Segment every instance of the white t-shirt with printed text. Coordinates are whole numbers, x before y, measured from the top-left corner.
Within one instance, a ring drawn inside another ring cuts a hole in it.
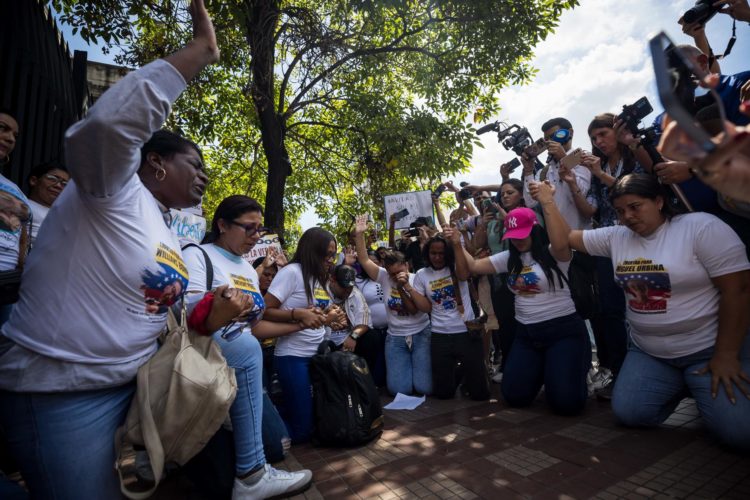
[[[281,304],[280,310],[302,309],[313,306],[325,309],[330,305],[331,299],[325,288],[316,281],[312,283],[313,299],[312,303],[308,300],[305,290],[301,266],[297,262],[284,266],[279,270],[267,292],[277,298]],[[285,336],[279,337],[275,349],[275,356],[287,356],[310,357],[316,353],[319,345],[325,337],[325,327],[313,329],[307,329]]]
[[[420,311],[415,314],[409,314],[406,310],[400,293],[397,286],[391,279],[387,271],[383,268],[379,268],[378,272],[377,281],[382,287],[387,297],[386,307],[388,326],[388,334],[395,336],[405,336],[417,334],[424,330],[430,323],[429,315]],[[415,274],[409,272],[409,284],[414,287]]]
[[[450,270],[447,266],[437,271],[429,267],[423,268],[417,272],[412,286],[432,302],[431,320],[433,333],[454,334],[466,332],[467,330],[464,322],[474,319],[474,313],[472,308],[468,285],[466,281],[459,281],[460,292],[464,310],[463,318],[459,313],[457,299]]]
[[[213,268],[213,278],[211,286],[207,288],[207,281],[205,257],[199,249],[192,246],[186,247],[183,251],[183,256],[191,278],[188,287],[189,300],[193,302],[200,299],[205,291],[224,285],[237,289],[251,296],[253,300],[253,307],[247,318],[248,326],[244,329],[250,333],[250,324],[261,318],[265,309],[265,303],[260,292],[258,275],[253,266],[241,256],[236,256],[213,244],[205,244],[200,247],[207,252]],[[202,292],[194,294],[190,292]]]
[[[583,241],[587,252],[592,255],[609,257],[613,260],[615,280],[625,291],[627,306],[626,312],[634,342],[647,353],[657,357],[672,358],[686,356],[713,346],[718,332],[719,292],[712,282],[711,278],[750,269],[743,244],[731,228],[715,216],[703,212],[676,216],[664,223],[651,235],[642,237],[624,226],[615,226],[583,232]]]
[[[522,269],[519,274],[510,274],[506,285],[515,295],[515,317],[518,322],[525,325],[537,323],[560,317],[567,316],[576,312],[568,285],[563,281],[563,288],[561,288],[557,275],[553,269],[554,287],[551,287],[549,282],[541,267],[533,258],[530,252],[524,252],[520,254]],[[508,272],[509,251],[504,251],[489,257],[497,273],[504,273]],[[558,266],[567,278],[570,262],[556,261]]]

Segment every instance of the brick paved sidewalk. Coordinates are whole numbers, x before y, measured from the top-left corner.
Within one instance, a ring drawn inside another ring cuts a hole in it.
[[[464,400],[442,401],[429,399],[415,411],[386,411],[386,430],[380,440],[362,448],[345,450],[315,448],[309,445],[293,447],[292,456],[276,467],[287,469],[311,468],[314,473],[314,486],[296,499],[421,498],[437,499],[458,498],[610,499],[623,498],[721,498],[746,500],[750,498],[750,457],[738,455],[720,447],[703,430],[694,403],[687,399],[661,429],[648,430],[623,428],[615,425],[609,404],[590,400],[585,414],[579,417],[559,417],[548,414],[542,399],[529,409],[520,410],[506,408],[495,400],[483,403]]]

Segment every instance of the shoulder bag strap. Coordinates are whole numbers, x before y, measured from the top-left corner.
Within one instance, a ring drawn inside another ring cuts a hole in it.
[[[200,250],[203,255],[206,269],[206,290],[209,291],[212,289],[213,282],[214,272],[211,260],[208,254],[202,247],[194,243],[190,243],[182,247],[182,251],[190,247],[194,247]]]

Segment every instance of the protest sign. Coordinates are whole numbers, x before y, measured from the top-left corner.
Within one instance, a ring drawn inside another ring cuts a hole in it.
[[[270,247],[275,247],[280,253],[282,250],[278,235],[274,234],[267,234],[260,238],[254,247],[248,253],[243,256],[246,260],[252,264],[254,260],[260,257],[264,257]]]
[[[206,232],[206,220],[202,216],[182,210],[170,209],[172,217],[171,230],[178,236],[181,246],[191,243],[200,244],[204,237]]]
[[[430,190],[421,191],[388,195],[384,196],[385,210],[387,228],[390,228],[390,215],[405,210],[409,211],[406,216],[395,222],[395,229],[405,229],[419,217],[428,217],[432,221],[433,213],[433,205]]]

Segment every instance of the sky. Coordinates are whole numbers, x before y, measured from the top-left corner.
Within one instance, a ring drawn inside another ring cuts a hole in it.
[[[656,111],[644,121],[648,124],[662,109],[656,96],[652,65],[647,46],[649,36],[663,30],[677,43],[691,43],[692,39],[683,34],[677,20],[696,0],[580,0],[580,6],[563,14],[556,32],[537,46],[532,63],[539,71],[532,83],[525,86],[512,86],[497,92],[502,111],[491,119],[526,126],[534,139],[541,137],[540,125],[550,118],[561,116],[571,121],[574,131],[574,146],[590,150],[590,142],[586,136],[587,125],[595,115],[607,112],[620,113],[624,104],[631,104],[646,95]],[[467,181],[473,184],[495,184],[499,182],[499,165],[512,159],[515,155],[498,144],[495,133],[481,135],[483,148],[475,147],[469,171],[450,180]],[[724,74],[731,74],[750,69],[750,25],[737,22],[737,41],[731,55],[720,63]],[[706,32],[715,53],[723,52],[731,33],[731,17],[717,14],[707,25]],[[97,47],[89,47],[77,37],[73,36],[68,27],[61,26],[72,50],[90,50],[89,60],[112,62],[112,56],[103,55]],[[304,230],[315,225],[319,218],[310,210],[303,214],[300,223]]]

